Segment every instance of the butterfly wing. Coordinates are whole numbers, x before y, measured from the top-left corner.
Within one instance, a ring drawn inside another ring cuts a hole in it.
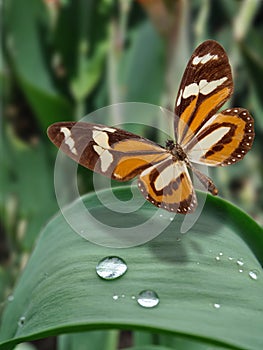
[[[254,124],[253,119],[247,110],[240,108],[232,108],[215,114],[231,95],[233,91],[233,83],[230,65],[226,54],[223,48],[216,41],[208,40],[201,44],[194,52],[190,59],[183,77],[177,98],[175,108],[175,113],[180,117],[175,119],[175,130],[177,141],[183,149],[191,162],[204,163],[210,166],[223,166],[235,163],[242,159],[252,146],[254,135]]]
[[[71,158],[85,167],[111,178],[120,181],[126,181],[131,179],[140,174],[138,182],[138,186],[145,198],[157,207],[161,207],[167,210],[184,214],[195,209],[196,205],[196,197],[188,171],[184,162],[180,161],[175,161],[173,156],[167,150],[148,140],[139,136],[123,130],[98,124],[66,122],[52,124],[48,129],[48,135],[52,142]]]
[[[146,139],[132,133],[119,129],[98,124],[85,123],[81,122],[60,122],[52,125],[48,128],[48,135],[51,141],[71,158],[83,166],[108,177],[120,181],[126,181],[131,179],[138,175],[145,169],[167,158],[169,154],[165,149]]]
[[[222,47],[216,42],[212,40],[208,40],[201,44],[194,52],[189,61],[182,79],[175,105],[175,114],[178,118],[175,118],[175,134],[177,142],[184,148],[187,143],[197,134],[202,127],[218,110],[229,98],[233,91],[233,83],[231,71],[227,55]]]
[[[210,166],[224,166],[236,163],[243,158],[252,146],[254,138],[254,123],[253,119],[247,110],[240,108],[232,108],[220,112],[204,124],[197,134],[186,146],[188,157],[191,162],[206,164]]]
[[[184,161],[175,161],[171,154],[168,158],[151,167],[147,168],[139,175],[138,186],[145,198],[157,207],[160,207],[172,212],[176,212],[184,214],[194,211],[197,203],[194,189],[186,165]]]

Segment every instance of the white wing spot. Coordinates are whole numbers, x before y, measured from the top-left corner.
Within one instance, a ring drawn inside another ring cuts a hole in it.
[[[219,86],[223,84],[227,79],[227,77],[223,77],[223,78],[209,82],[206,82],[208,81],[204,79],[200,81],[199,85],[200,89],[200,93],[204,94],[202,95],[207,95],[213,91]]]
[[[181,89],[180,94],[177,103],[177,107],[181,102],[181,98],[182,96],[185,100],[186,99],[191,96],[198,96],[199,92],[200,93],[204,95],[207,95],[214,91],[217,87],[221,85],[228,79],[227,77],[223,77],[223,78],[216,80],[215,80],[208,82],[208,81],[204,79],[200,80],[199,84],[195,83],[192,83],[185,87],[184,91],[181,94]],[[228,113],[231,110],[227,110]]]
[[[212,55],[209,53],[203,56],[198,56],[194,57],[193,62],[192,60],[193,65],[198,65],[199,63],[204,64],[211,60],[215,60],[218,59],[218,55],[216,54],[217,55]]]
[[[97,144],[105,149],[109,149],[110,148],[109,143],[109,138],[106,132],[101,131],[93,130],[92,135],[93,135],[93,139]]]
[[[112,155],[108,150],[104,150],[102,154],[100,156],[101,166],[101,170],[104,172],[106,172],[111,164],[113,160],[113,156]]]
[[[73,154],[77,155],[77,151],[75,147],[75,142],[73,138],[71,136],[71,131],[66,127],[61,127],[60,130],[64,135],[64,141],[68,146],[70,150]]]
[[[99,156],[103,153],[104,149],[101,147],[97,145],[94,145],[93,147],[95,151]]]
[[[116,129],[108,127],[104,127],[94,126],[94,130],[95,129],[102,131],[105,131],[113,133],[117,130]]]
[[[181,102],[182,94],[182,93],[183,92],[181,88],[177,101],[177,106],[179,106]]]

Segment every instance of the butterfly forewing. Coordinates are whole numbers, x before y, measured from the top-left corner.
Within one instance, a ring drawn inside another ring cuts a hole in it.
[[[189,61],[182,79],[175,105],[175,135],[178,143],[183,147],[192,139],[193,135],[196,135],[205,123],[212,117],[231,95],[233,90],[233,84],[231,70],[227,56],[223,48],[216,41],[208,40],[201,44],[194,52]]]
[[[50,126],[48,130],[48,135],[52,142],[70,157],[80,164],[94,171],[102,174],[110,178],[120,181],[126,181],[131,179],[138,175],[146,168],[161,161],[170,155],[165,149],[146,139],[124,130],[105,126],[98,124],[65,122],[63,123],[56,123]]]

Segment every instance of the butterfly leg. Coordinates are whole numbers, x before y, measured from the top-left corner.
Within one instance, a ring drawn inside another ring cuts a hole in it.
[[[197,169],[191,165],[189,163],[188,165],[192,171],[197,177],[199,180],[211,194],[216,195],[218,194],[218,190],[214,183],[213,182],[209,177],[205,175]]]

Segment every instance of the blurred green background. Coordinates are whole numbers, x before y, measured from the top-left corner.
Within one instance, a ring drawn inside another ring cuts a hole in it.
[[[252,150],[243,161],[228,168],[215,169],[212,174],[221,196],[238,205],[262,225],[263,221],[262,168],[263,129],[263,2],[258,0],[192,0],[137,0],[100,0],[6,0],[1,2],[2,24],[2,57],[0,65],[2,128],[0,163],[1,168],[0,177],[1,184],[0,205],[1,209],[0,226],[0,300],[4,300],[10,292],[17,278],[24,266],[41,229],[58,209],[54,193],[53,168],[57,150],[46,137],[46,128],[55,121],[77,120],[97,109],[114,103],[131,101],[152,103],[172,110],[182,74],[192,52],[197,45],[207,39],[215,39],[223,45],[229,56],[233,72],[235,85],[234,95],[228,105],[247,108],[254,117],[256,137]],[[83,193],[91,190],[91,173],[85,170],[80,172]],[[105,125],[110,121],[105,114]]]

